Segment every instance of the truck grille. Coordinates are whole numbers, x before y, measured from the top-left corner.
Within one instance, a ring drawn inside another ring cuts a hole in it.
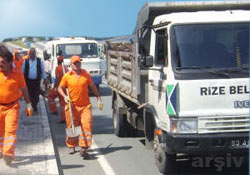
[[[97,70],[88,70],[88,72],[92,75],[97,75],[101,74],[101,70],[99,69],[95,69]]]
[[[198,133],[211,133],[230,132],[244,132],[249,131],[249,115],[245,115],[243,116],[225,116],[207,117],[200,117],[198,120]]]

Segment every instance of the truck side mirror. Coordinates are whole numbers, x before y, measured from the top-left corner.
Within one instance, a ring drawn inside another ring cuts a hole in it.
[[[138,45],[139,51],[138,50],[139,54],[145,55],[148,55],[149,53],[149,45],[150,41],[149,40],[152,28],[153,27],[147,26],[142,26],[141,28],[137,30]]]
[[[153,65],[153,56],[149,55],[147,56],[139,56],[138,59],[140,62],[140,66],[145,67],[152,67]]]

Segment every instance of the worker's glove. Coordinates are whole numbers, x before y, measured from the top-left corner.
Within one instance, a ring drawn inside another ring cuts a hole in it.
[[[27,104],[25,109],[25,113],[28,117],[32,117],[32,114],[33,110],[31,104],[29,104],[31,103]]]
[[[67,95],[64,99],[66,103],[70,103],[71,101],[69,97]]]
[[[99,110],[102,110],[103,108],[103,104],[99,99],[98,102],[98,106]]]

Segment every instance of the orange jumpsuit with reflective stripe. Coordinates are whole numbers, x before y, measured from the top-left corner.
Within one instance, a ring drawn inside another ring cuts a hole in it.
[[[22,71],[15,68],[12,68],[11,72],[7,76],[2,72],[0,70],[0,85],[1,89],[0,94],[0,150],[3,154],[11,157],[14,158],[14,154],[15,146],[17,138],[16,132],[18,128],[18,122],[20,105],[18,101],[19,97],[20,99],[20,94],[19,90],[20,88],[24,88],[26,85]]]
[[[50,93],[48,95],[48,100],[50,112],[57,112],[56,101],[55,103],[55,98],[59,97],[59,101],[61,114],[61,121],[65,121],[65,102],[63,97],[58,93],[56,89],[52,88],[50,91]],[[55,71],[56,77],[56,79],[57,77],[59,84],[63,76],[62,64],[58,66],[57,66]],[[67,71],[68,73],[68,70],[66,66],[64,68],[66,73]]]
[[[93,82],[90,75],[86,70],[82,69],[79,78],[77,78],[75,74],[71,71],[65,74],[62,79],[60,85],[61,87],[68,88],[70,98],[72,102],[71,103],[72,110],[74,122],[75,126],[81,126],[82,130],[82,133],[81,133],[79,138],[76,138],[66,137],[66,144],[68,147],[72,147],[79,146],[83,148],[88,148],[91,146],[92,140],[92,113],[91,109],[92,105],[91,105],[88,93],[88,86]],[[71,123],[70,118],[69,107],[66,103],[65,111],[67,128],[71,128]]]
[[[13,62],[16,69],[20,69],[21,71],[22,68],[23,60],[21,56],[19,55],[16,54],[18,54],[18,50],[14,50],[13,58]],[[21,98],[22,96],[21,90],[20,92],[21,96],[20,94]],[[17,55],[18,56],[18,60],[17,57]]]
[[[48,99],[49,109],[51,113],[58,112],[55,100],[56,97],[57,99],[58,94],[57,90],[54,88],[52,88],[49,93],[47,97]]]

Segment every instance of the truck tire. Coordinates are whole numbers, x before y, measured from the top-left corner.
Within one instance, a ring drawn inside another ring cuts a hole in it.
[[[156,163],[157,166],[160,172],[164,174],[175,173],[177,169],[176,166],[176,155],[171,155],[164,151],[161,146],[159,141],[158,136],[155,135],[154,138],[154,146],[153,150]]]
[[[118,104],[117,99],[115,99],[113,105],[113,114],[112,119],[113,117],[113,127],[115,135],[119,137],[123,137],[127,136],[126,125],[126,119],[124,115],[119,113],[119,108]]]

